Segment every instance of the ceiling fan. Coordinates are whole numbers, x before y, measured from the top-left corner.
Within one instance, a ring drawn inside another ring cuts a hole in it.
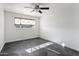
[[[40,7],[40,6],[39,2],[37,5],[36,3],[34,7],[25,7],[23,8],[27,8],[34,9],[30,12],[39,12],[41,15],[43,13],[42,10],[49,10],[49,7]]]

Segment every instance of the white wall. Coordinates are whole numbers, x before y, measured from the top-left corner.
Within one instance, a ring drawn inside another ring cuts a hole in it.
[[[39,25],[39,18],[34,17],[26,15],[15,13],[10,12],[6,11],[5,12],[5,27],[6,27],[5,29],[6,33],[5,34],[6,38],[5,36],[6,40],[5,38],[6,42],[10,42],[15,41],[27,39],[39,37],[39,27],[38,29]],[[14,17],[18,17],[27,18],[31,18],[36,19],[36,23],[35,27],[31,28],[16,28],[14,24]]]
[[[50,6],[50,10],[43,16],[41,17],[40,22],[40,36],[45,39],[56,42],[60,44],[65,43],[66,45],[66,46],[79,51],[79,4],[51,4]]]
[[[4,13],[3,8],[1,3],[0,6],[0,52],[4,44]]]
[[[72,43],[71,47],[74,48],[79,51],[79,3],[77,3],[76,2],[75,6],[74,10],[75,8],[74,19],[74,39],[72,41],[73,45]]]

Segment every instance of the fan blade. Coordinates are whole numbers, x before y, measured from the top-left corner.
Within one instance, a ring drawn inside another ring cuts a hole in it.
[[[41,7],[38,9],[44,10],[48,10],[50,8],[48,7]]]
[[[40,9],[39,12],[40,13],[42,14],[42,11]]]
[[[35,9],[33,7],[23,7],[26,8]]]
[[[29,12],[31,12],[31,13],[35,11],[33,10]]]

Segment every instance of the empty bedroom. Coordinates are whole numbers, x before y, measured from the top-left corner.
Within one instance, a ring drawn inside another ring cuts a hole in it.
[[[0,56],[79,56],[79,3],[0,3]]]

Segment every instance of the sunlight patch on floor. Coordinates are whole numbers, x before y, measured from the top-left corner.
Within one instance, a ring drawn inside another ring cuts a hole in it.
[[[54,43],[51,42],[47,42],[40,45],[38,45],[36,46],[31,48],[25,49],[26,52],[31,53],[39,49],[44,48]]]

